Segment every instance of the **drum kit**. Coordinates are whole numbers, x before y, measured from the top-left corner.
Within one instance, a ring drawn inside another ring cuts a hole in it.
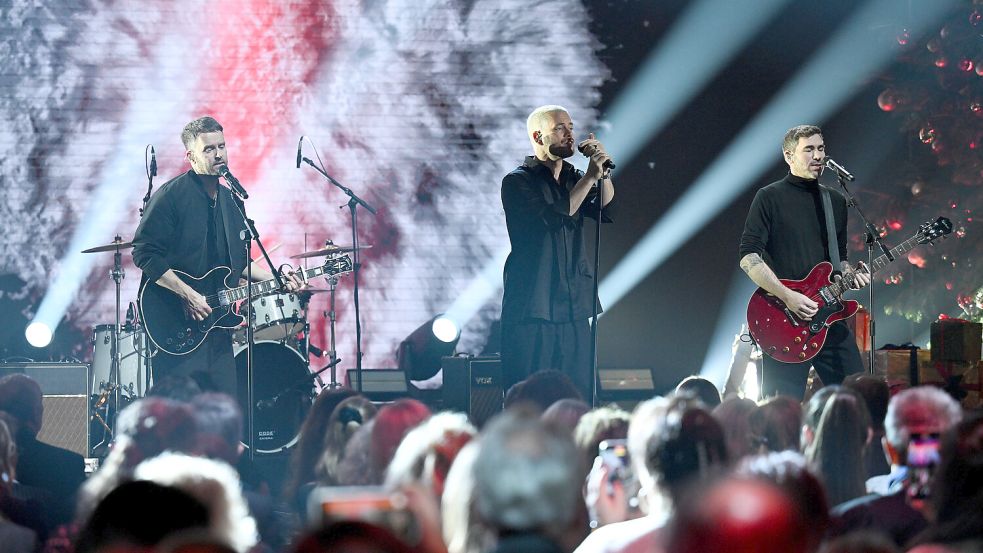
[[[298,440],[298,432],[316,396],[315,379],[322,388],[339,388],[334,368],[338,363],[335,336],[335,301],[338,275],[327,277],[328,288],[308,288],[292,292],[278,291],[254,297],[251,304],[249,324],[252,328],[254,360],[253,383],[254,402],[253,423],[256,453],[277,453],[292,447]],[[116,322],[96,325],[92,334],[93,356],[89,385],[91,409],[90,428],[94,452],[104,451],[113,437],[115,415],[121,408],[146,395],[153,383],[152,371],[154,347],[139,319],[139,312],[131,302],[124,324],[120,319],[120,290],[124,272],[121,261],[122,251],[133,246],[117,236],[113,242],[87,249],[81,253],[114,253],[114,267],[109,273],[115,284],[116,304]],[[310,343],[309,304],[313,294],[328,293],[330,307],[324,314],[328,320],[330,341],[329,350],[322,350]],[[233,332],[233,353],[235,357],[240,405],[246,412],[247,334],[245,324]],[[291,259],[335,256],[372,246],[339,246],[327,241],[323,248],[292,255]],[[330,359],[328,366],[312,372],[309,361],[311,354]],[[329,382],[321,381],[320,373],[331,368]]]

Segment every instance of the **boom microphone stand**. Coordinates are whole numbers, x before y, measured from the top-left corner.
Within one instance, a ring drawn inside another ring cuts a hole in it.
[[[254,287],[252,280],[252,263],[249,255],[251,243],[255,241],[269,267],[279,289],[284,289],[284,284],[261,241],[253,220],[246,216],[243,198],[233,186],[233,203],[244,221],[247,228],[240,232],[240,240],[244,241],[247,277],[246,320],[247,354],[247,396],[246,400],[247,442],[250,460],[255,459],[255,437],[254,422],[256,406],[254,395],[254,341],[252,319],[252,307]]]
[[[298,151],[298,168],[300,160],[305,162],[327,179],[330,183],[344,192],[350,198],[347,204],[350,212],[352,235],[353,287],[353,297],[355,314],[356,336],[356,388],[357,392],[362,392],[362,362],[361,339],[361,328],[359,298],[360,252],[358,243],[357,222],[357,207],[360,205],[373,215],[377,213],[376,209],[359,197],[350,189],[344,186],[329,175],[323,168],[316,165],[309,158],[302,156]]]
[[[867,246],[868,268],[871,273],[871,281],[868,287],[868,331],[870,338],[870,348],[868,352],[868,371],[871,375],[875,374],[874,358],[875,340],[874,294],[873,290],[874,286],[872,269],[873,265],[874,245],[878,247],[888,260],[893,261],[894,257],[889,249],[881,242],[878,231],[870,222],[857,202],[855,196],[848,190],[847,181],[854,180],[853,176],[835,164],[829,166],[834,170],[839,184],[847,200],[847,205],[854,208],[863,222],[865,230],[865,242]]]

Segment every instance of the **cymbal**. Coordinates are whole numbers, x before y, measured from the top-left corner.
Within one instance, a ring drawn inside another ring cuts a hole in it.
[[[131,241],[123,242],[118,236],[116,241],[104,245],[98,246],[84,250],[80,253],[94,253],[114,251],[131,248],[133,245]]]
[[[348,245],[329,245],[317,250],[305,252],[291,256],[290,259],[298,259],[322,256],[332,255],[351,252],[357,249],[360,250],[368,249],[372,247],[371,245],[355,247]]]

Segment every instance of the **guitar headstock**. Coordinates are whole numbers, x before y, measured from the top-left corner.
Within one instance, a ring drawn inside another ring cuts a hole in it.
[[[934,221],[927,221],[919,226],[918,241],[921,244],[928,243],[951,233],[953,229],[953,225],[949,219],[940,216]]]
[[[323,265],[324,275],[327,276],[331,276],[351,272],[353,271],[353,263],[349,255],[343,255],[339,256],[326,258]]]

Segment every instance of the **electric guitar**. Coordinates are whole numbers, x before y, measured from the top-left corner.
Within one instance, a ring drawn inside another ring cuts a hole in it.
[[[833,271],[831,263],[825,261],[815,266],[803,280],[780,280],[785,286],[808,297],[819,304],[818,312],[807,322],[791,312],[780,299],[760,288],[751,296],[747,310],[748,331],[764,353],[778,361],[788,363],[798,363],[810,360],[818,354],[824,344],[829,326],[834,322],[852,317],[861,306],[856,300],[845,300],[841,297],[849,288],[845,278],[835,282],[830,278]],[[946,217],[939,217],[933,222],[923,223],[915,235],[874,260],[870,269],[872,275],[918,245],[929,243],[952,232],[952,223]]]
[[[210,331],[216,328],[233,329],[245,323],[245,317],[234,310],[236,303],[247,298],[249,285],[236,287],[229,282],[238,283],[239,275],[232,275],[231,268],[222,266],[211,270],[198,278],[181,271],[174,271],[186,284],[204,296],[212,312],[207,318],[201,321],[195,321],[186,315],[183,302],[175,293],[168,289],[149,281],[142,285],[139,295],[139,307],[145,329],[153,344],[162,351],[172,355],[184,355],[190,353],[200,346]],[[322,276],[330,276],[351,272],[353,268],[350,257],[346,255],[326,259],[323,265],[301,271],[298,275],[303,281]],[[276,291],[276,279],[251,284],[253,297],[256,297]],[[225,285],[214,286],[219,282]]]

